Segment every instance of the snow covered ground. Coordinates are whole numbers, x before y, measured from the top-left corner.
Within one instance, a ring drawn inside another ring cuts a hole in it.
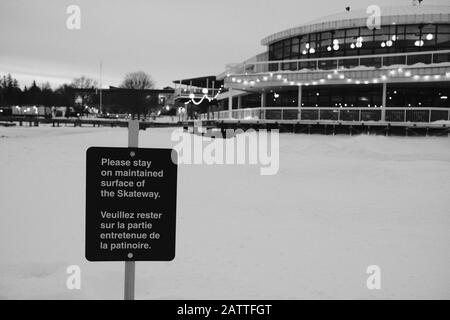
[[[425,298],[450,299],[450,138],[416,138],[408,137],[293,135],[283,133],[280,137],[280,172],[274,176],[260,176],[258,166],[226,166],[184,165],[179,168],[177,239],[176,257],[173,262],[138,262],[136,268],[136,299],[221,299],[310,298],[314,299]],[[122,128],[15,127],[0,129],[0,299],[91,299],[96,298],[121,299],[123,294],[123,262],[93,263],[84,259],[84,233],[85,151],[90,146],[127,146],[127,130]],[[166,147],[175,143],[169,140],[171,129],[151,129],[140,133],[141,147]],[[82,274],[81,290],[67,290],[66,285],[66,268],[70,265],[80,265]],[[366,267],[374,264],[381,268],[381,290],[368,290],[366,286]]]

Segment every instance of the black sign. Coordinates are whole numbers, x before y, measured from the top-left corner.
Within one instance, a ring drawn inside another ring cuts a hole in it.
[[[175,241],[177,177],[176,152],[171,149],[116,148],[92,147],[87,150],[86,185],[86,258],[90,261],[169,261],[175,258]]]

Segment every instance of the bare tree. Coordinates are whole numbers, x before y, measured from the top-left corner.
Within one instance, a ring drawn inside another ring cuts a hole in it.
[[[71,86],[76,89],[96,89],[98,86],[97,81],[91,78],[89,78],[85,76],[81,76],[81,77],[73,79]],[[75,101],[76,100],[80,99],[81,100],[79,104],[83,107],[87,104],[93,102],[93,97],[94,99],[95,92],[87,90],[81,90],[76,93]]]
[[[85,76],[81,76],[81,77],[73,79],[71,86],[78,89],[90,89],[97,88],[98,84],[96,83],[98,82],[93,79]]]
[[[142,71],[137,71],[139,72],[134,72],[126,74],[124,79],[121,85],[121,88],[134,89],[150,89],[154,88],[155,83],[154,82],[151,77],[151,76]]]

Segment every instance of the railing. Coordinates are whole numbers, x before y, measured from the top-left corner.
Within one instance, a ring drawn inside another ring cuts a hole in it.
[[[386,122],[413,122],[430,123],[438,121],[450,121],[450,108],[375,108],[365,107],[361,108],[349,107],[345,108],[325,107],[304,107],[300,108],[290,107],[269,107],[265,108],[252,108],[211,112],[199,115],[201,120],[258,120],[295,121],[303,120],[318,121],[353,121],[357,122],[378,121],[382,121],[382,114],[384,109]]]
[[[175,95],[178,96],[184,96],[188,97],[191,93],[195,95],[196,97],[200,97],[204,95],[205,94],[204,92],[205,88],[201,88],[194,87],[190,88],[177,88],[175,91]],[[214,96],[218,93],[220,89],[218,88],[208,88],[207,91],[207,95],[210,96]]]
[[[399,65],[404,66],[413,66],[419,64],[423,64],[428,65],[433,64],[450,63],[450,50],[441,50],[439,51],[431,51],[402,53],[350,56],[289,60],[280,60],[238,63],[234,64],[230,64],[227,73],[236,75],[257,73],[291,71],[311,71],[334,70],[341,70],[359,68],[369,68],[369,69],[395,66]]]

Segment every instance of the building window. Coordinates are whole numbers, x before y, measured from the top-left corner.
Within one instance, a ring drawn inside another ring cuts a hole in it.
[[[450,24],[416,24],[412,25],[392,25],[384,26],[380,29],[371,30],[365,27],[336,30],[307,34],[279,41],[269,46],[269,60],[286,60],[307,59],[325,57],[330,57],[366,55],[405,52],[429,51],[450,49]],[[283,70],[297,70],[297,64],[289,63],[281,65]],[[302,64],[300,68],[310,68],[315,67],[309,64]],[[271,71],[275,70],[271,65]]]

